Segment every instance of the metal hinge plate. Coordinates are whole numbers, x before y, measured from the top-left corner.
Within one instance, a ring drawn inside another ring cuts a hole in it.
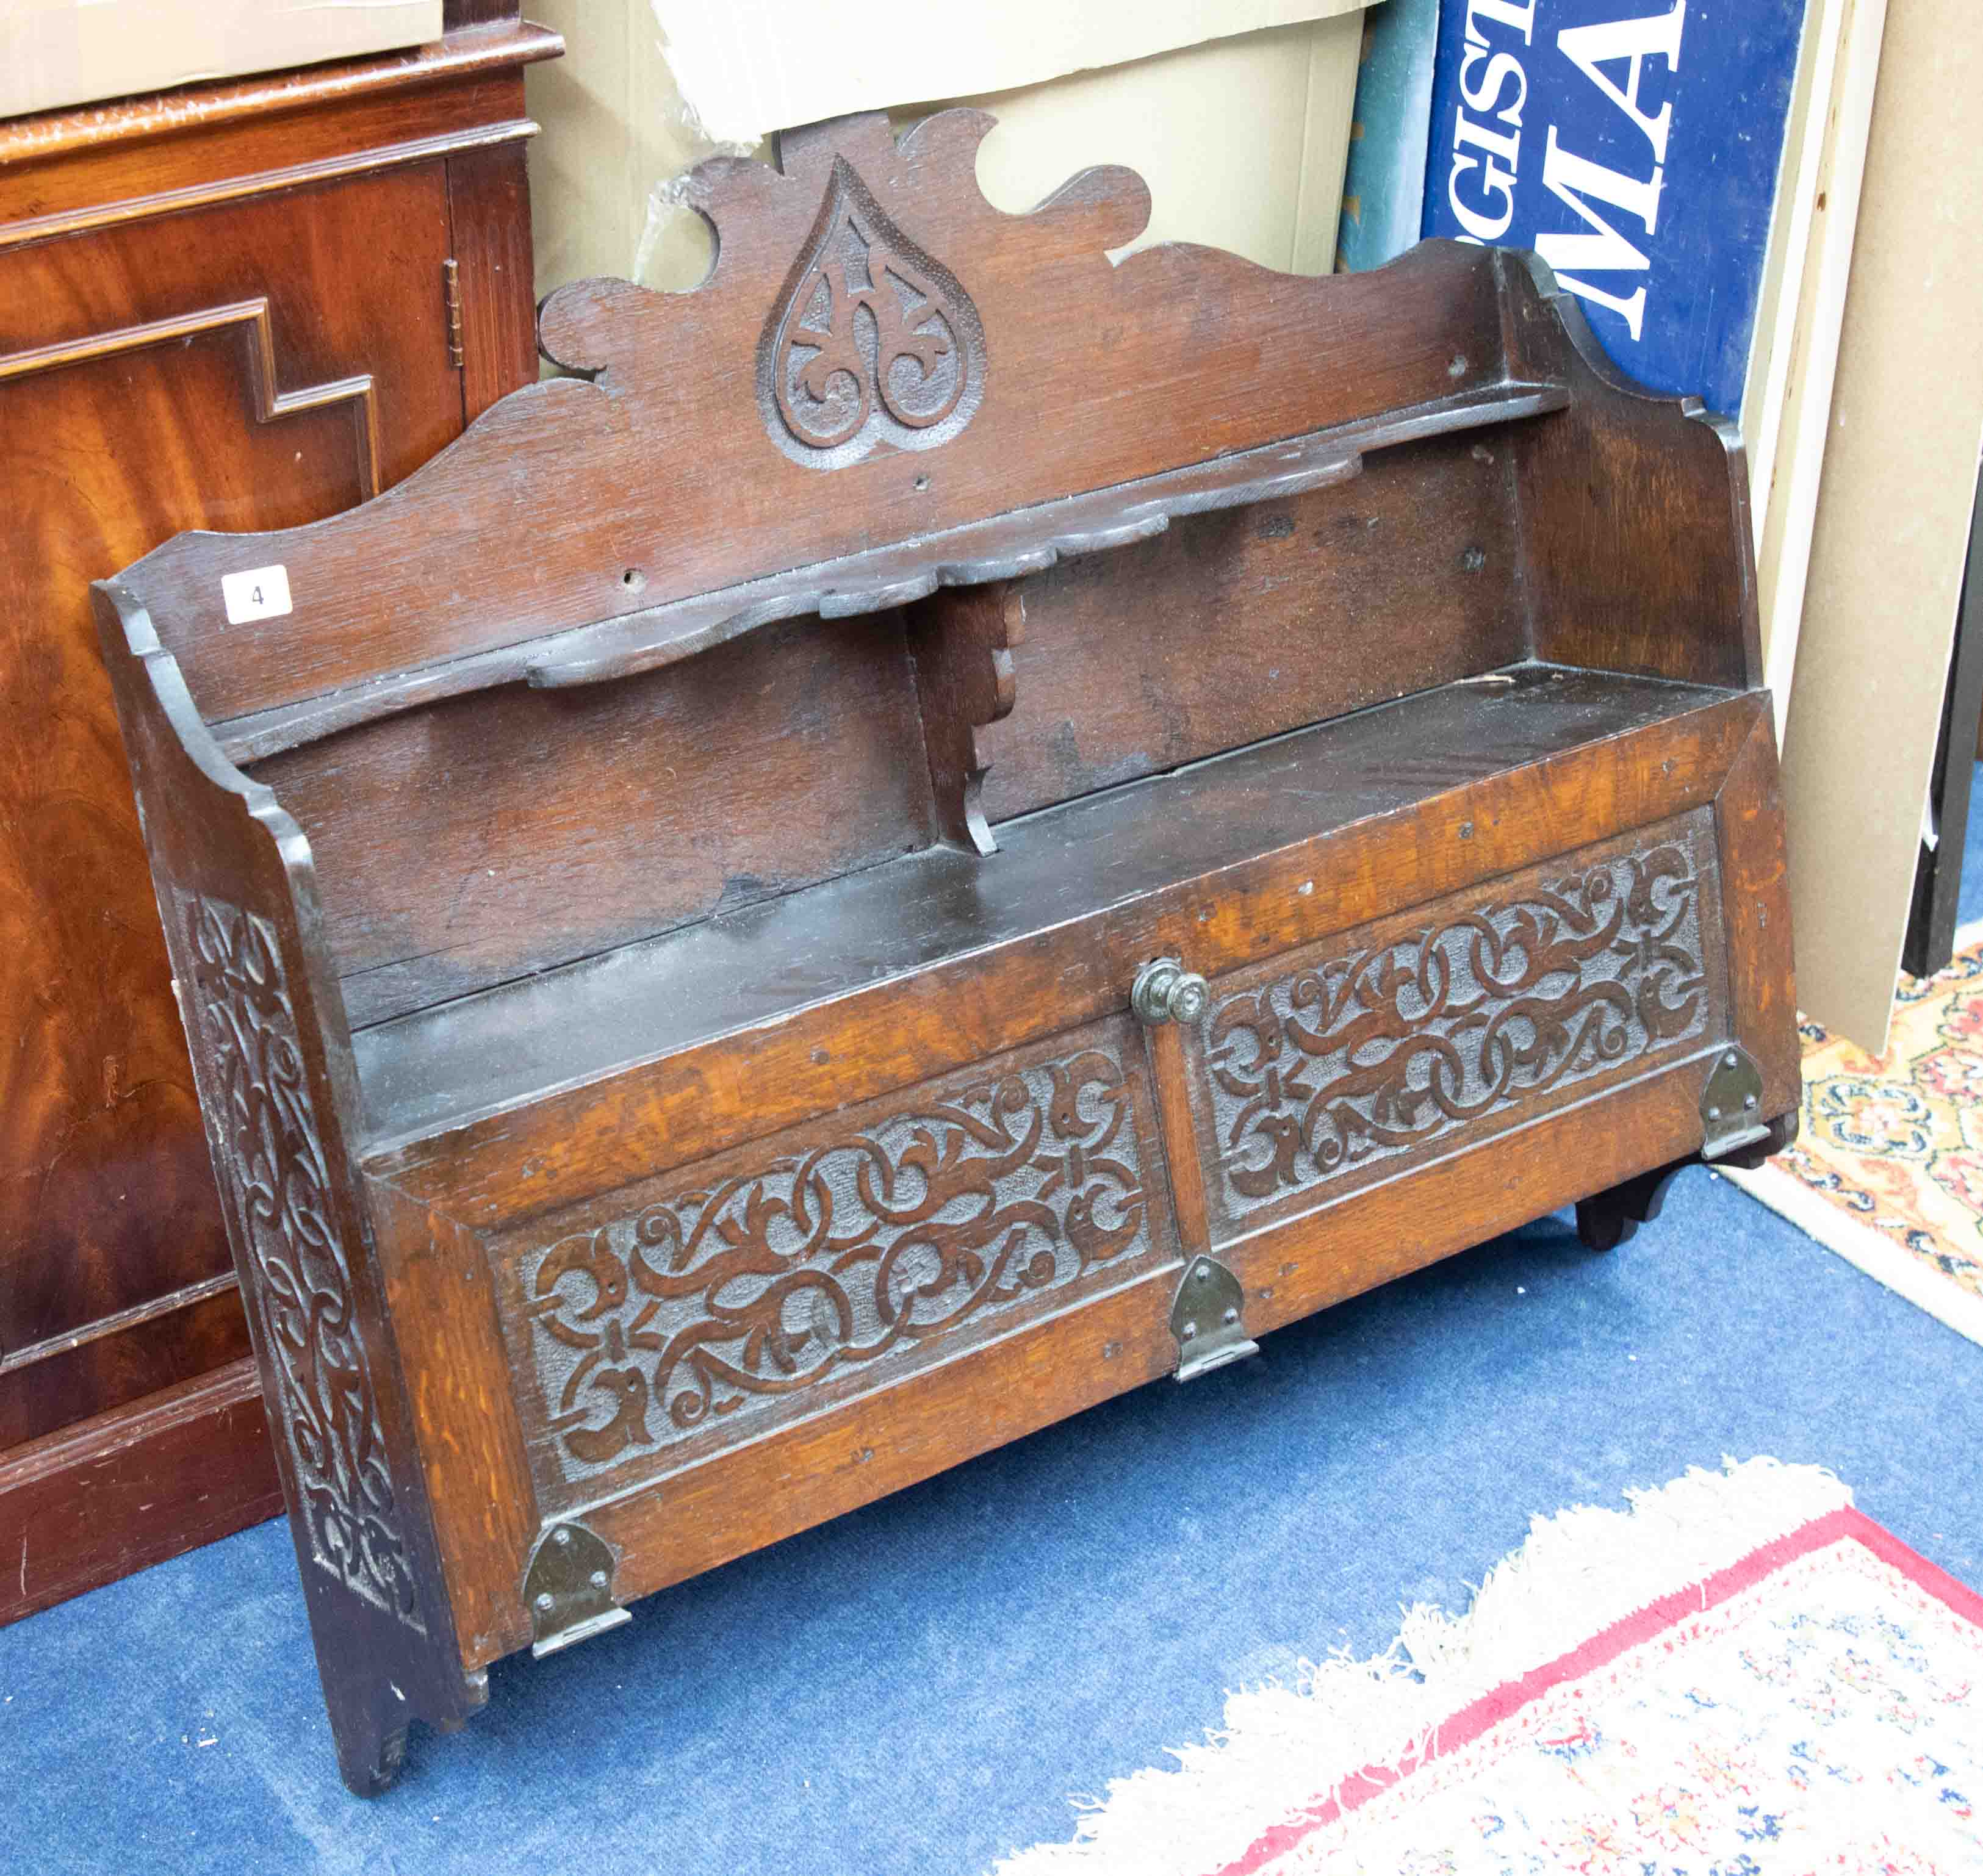
[[[1216,1259],[1201,1255],[1191,1260],[1180,1282],[1169,1319],[1180,1351],[1175,1377],[1182,1383],[1258,1352],[1257,1344],[1247,1336],[1243,1319],[1245,1292],[1234,1273]]]
[[[1700,1110],[1704,1129],[1701,1159],[1712,1162],[1767,1136],[1769,1130],[1760,1112],[1763,1085],[1760,1071],[1751,1057],[1737,1045],[1730,1044],[1718,1054],[1700,1098]]]
[[[525,1574],[522,1591],[533,1628],[533,1656],[540,1658],[631,1620],[627,1612],[614,1604],[610,1590],[617,1560],[606,1542],[580,1523],[566,1521],[551,1527],[539,1540]]]
[[[463,318],[458,260],[450,257],[443,261],[444,301],[447,327],[450,367],[460,370],[463,366]]]

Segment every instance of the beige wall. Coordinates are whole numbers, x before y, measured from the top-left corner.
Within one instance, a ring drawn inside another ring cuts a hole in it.
[[[1013,212],[1030,208],[1072,172],[1095,162],[1122,162],[1139,170],[1152,188],[1154,218],[1143,241],[1184,239],[1227,247],[1271,266],[1323,272],[1333,259],[1360,34],[1360,12],[1261,31],[971,101],[1002,119],[982,149],[979,175],[989,199]],[[667,183],[720,148],[690,121],[664,59],[647,0],[531,0],[530,16],[566,35],[566,58],[528,70],[530,110],[543,127],[530,154],[538,294],[591,274],[624,275],[661,288],[692,286],[707,268],[708,236],[697,217],[670,204]],[[897,114],[903,122],[938,107],[925,103]]]

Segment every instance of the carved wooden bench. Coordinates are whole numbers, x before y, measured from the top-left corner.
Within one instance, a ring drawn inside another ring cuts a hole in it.
[[[624,1620],[620,1606],[1152,1378],[1212,1368],[1276,1326],[1573,1201],[1593,1246],[1614,1245],[1690,1159],[1754,1159],[1784,1142],[1798,1084],[1775,753],[1759,667],[1744,464],[1728,425],[1619,380],[1546,274],[1520,256],[1432,243],[1379,273],[1310,281],[1182,246],[1109,261],[1148,212],[1132,174],[1092,169],[1025,217],[990,209],[972,175],[985,116],[945,112],[895,145],[878,117],[787,137],[777,168],[720,159],[693,179],[720,250],[701,289],[678,296],[590,281],[547,302],[541,346],[576,376],[516,393],[409,482],[336,519],[277,534],[180,536],[97,594],[210,1139],[257,1340],[343,1773],[363,1792],[391,1776],[411,1717],[453,1726],[483,1699],[487,1663]]]

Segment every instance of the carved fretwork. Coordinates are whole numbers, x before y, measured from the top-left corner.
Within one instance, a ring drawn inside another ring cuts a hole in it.
[[[1010,650],[1024,638],[1024,612],[1021,588],[1016,582],[999,582],[982,587],[941,590],[906,610],[909,647],[912,654],[939,830],[945,839],[987,856],[997,850],[981,809],[981,790],[989,764],[978,747],[976,731],[1011,714],[1017,685]]]
[[[860,460],[884,442],[901,449],[928,449],[948,440],[967,425],[984,395],[985,340],[976,309],[957,279],[893,222],[844,155],[834,159],[819,216],[765,327],[757,355],[758,400],[771,439],[794,460],[831,469]]]
[[[567,1477],[579,1478],[681,1440],[704,1423],[753,1414],[854,1369],[884,1384],[918,1346],[938,1337],[964,1340],[986,1319],[1150,1246],[1142,1157],[1131,1088],[1113,1054],[1090,1048],[941,1093],[868,1128],[704,1185],[667,1195],[637,1212],[525,1254],[519,1272],[533,1328],[535,1363]]]
[[[329,1174],[274,925],[225,901],[179,889],[173,895],[192,971],[185,1005],[219,1172],[254,1271],[251,1289],[299,1500],[315,1561],[356,1594],[424,1634],[366,1355],[358,1324],[349,1262],[330,1189]]]
[[[1408,937],[1349,952],[1216,1002],[1203,1021],[1203,1072],[1216,1125],[1226,1202],[1236,1213],[1259,1207],[1389,1155],[1399,1154],[1489,1113],[1703,1035],[1710,1010],[1698,864],[1689,844],[1677,842],[1616,856],[1513,899],[1479,902]]]

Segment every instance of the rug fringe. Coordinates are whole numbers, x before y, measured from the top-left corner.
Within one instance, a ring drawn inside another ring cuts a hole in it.
[[[1826,1470],[1762,1458],[1724,1461],[1719,1473],[1697,1468],[1663,1487],[1627,1491],[1629,1511],[1584,1506],[1533,1520],[1523,1547],[1492,1568],[1463,1617],[1420,1603],[1405,1611],[1400,1634],[1383,1655],[1359,1662],[1341,1654],[1319,1665],[1303,1663],[1299,1681],[1229,1694],[1223,1727],[1173,1752],[1177,1769],[1147,1768],[1119,1781],[1079,1818],[1073,1841],[1036,1845],[998,1863],[994,1876],[1199,1876],[1228,1864],[1293,1809],[1329,1793],[1366,1765],[1398,1764],[1446,1719],[1504,1683],[1520,1677],[1665,1596],[1704,1581],[1762,1546],[1851,1502],[1851,1491]]]

